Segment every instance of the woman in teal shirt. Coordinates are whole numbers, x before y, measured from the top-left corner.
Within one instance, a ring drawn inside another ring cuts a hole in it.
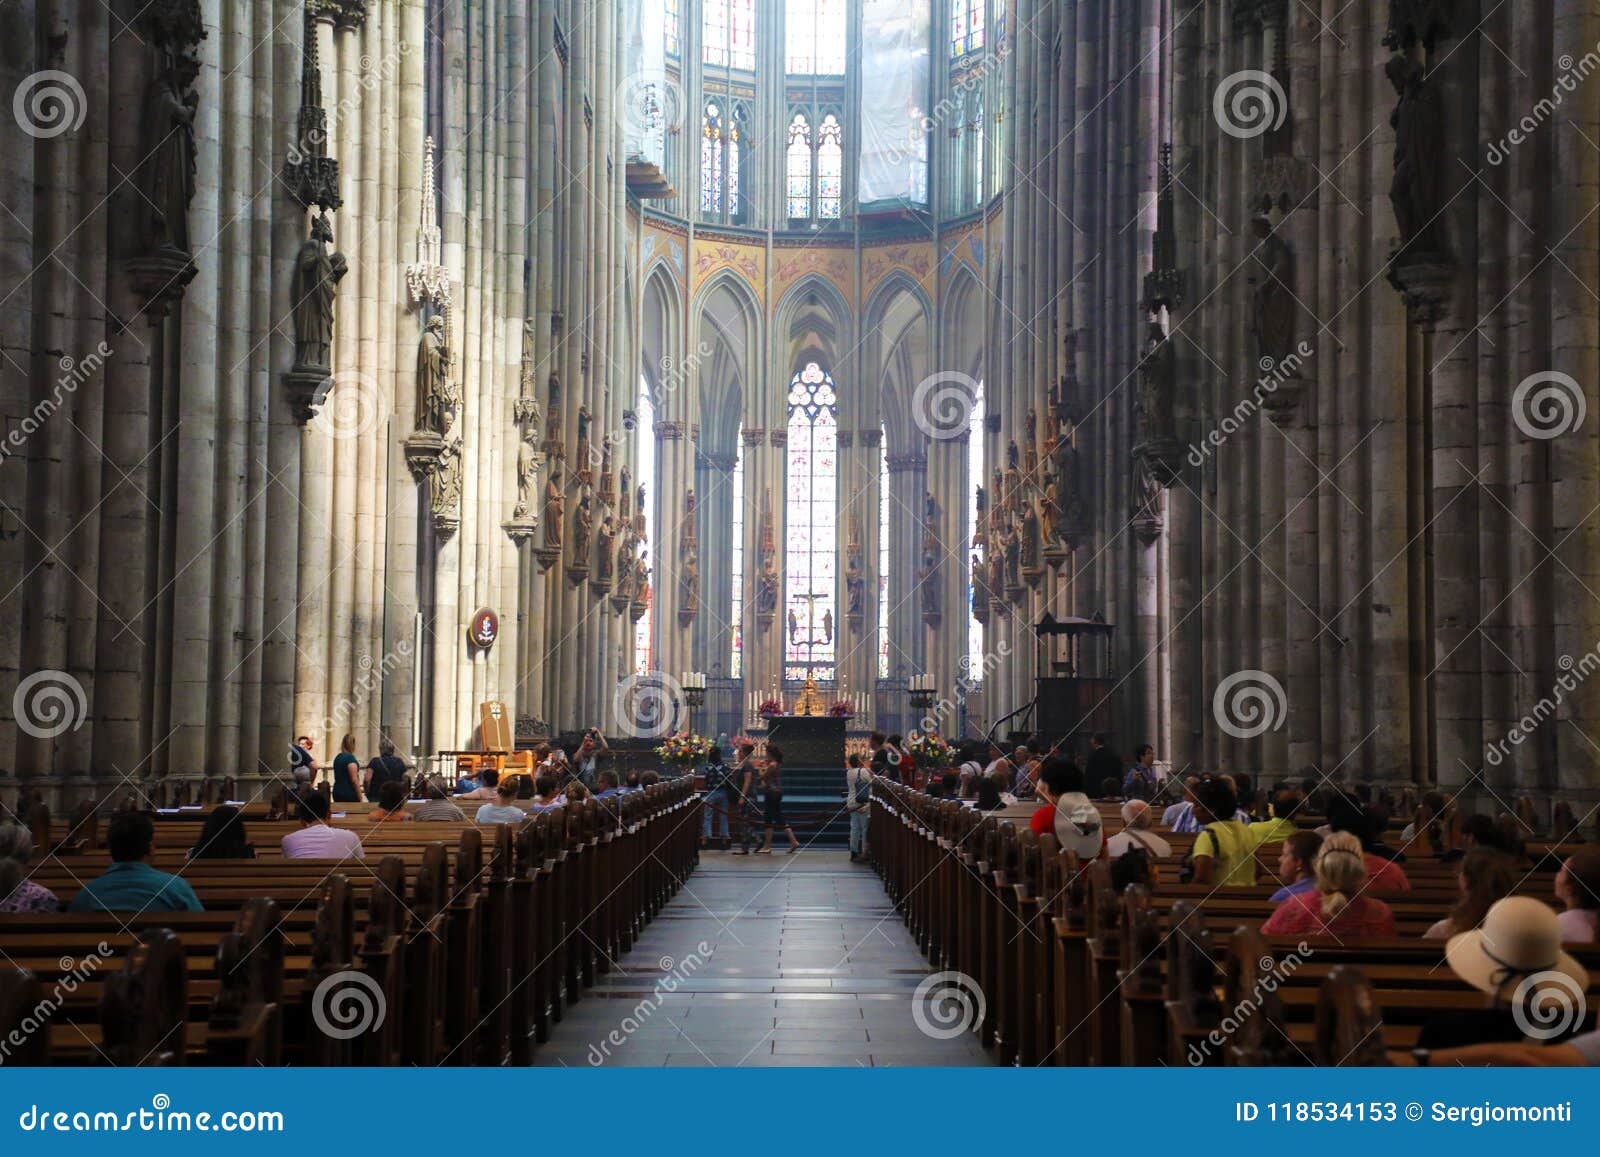
[[[359,782],[359,762],[354,753],[355,743],[353,735],[346,734],[343,739],[340,752],[333,761],[332,801],[346,803],[358,802],[361,798]]]

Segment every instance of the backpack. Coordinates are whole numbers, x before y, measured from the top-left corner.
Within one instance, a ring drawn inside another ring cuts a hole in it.
[[[1213,858],[1220,858],[1221,850],[1221,842],[1216,833],[1211,831],[1213,824],[1207,824],[1196,837],[1189,853],[1185,855],[1180,863],[1178,871],[1178,879],[1180,883],[1192,883],[1194,875],[1194,854],[1193,847],[1197,845],[1200,834],[1209,833],[1213,844]]]
[[[853,797],[854,803],[860,807],[869,804],[871,792],[871,777],[866,775],[857,775]]]

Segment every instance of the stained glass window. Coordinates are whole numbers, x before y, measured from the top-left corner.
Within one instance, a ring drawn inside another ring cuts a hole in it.
[[[817,162],[818,190],[818,217],[823,220],[837,220],[841,217],[843,163],[842,130],[837,117],[831,114],[824,117],[818,133]]]
[[[742,679],[743,588],[744,561],[744,455],[743,432],[741,428],[733,478],[732,565],[732,595],[731,614],[732,634],[730,660],[730,678]]]
[[[950,55],[952,59],[961,59],[981,50],[985,42],[985,6],[988,0],[951,0],[952,16]]]
[[[646,534],[641,550],[646,568],[653,572],[654,521],[650,504],[656,494],[655,477],[655,460],[656,442],[654,430],[654,412],[646,380],[641,375],[637,413],[637,418],[640,435],[638,442],[638,478],[646,487],[646,503],[641,511],[645,521]],[[653,663],[652,642],[653,607],[647,606],[645,614],[634,627],[635,671],[641,675],[649,674]],[[642,591],[635,597],[643,597]]]
[[[837,622],[836,575],[838,465],[836,397],[833,379],[814,361],[793,376],[788,397],[788,419],[785,589],[788,593],[784,627],[786,680],[802,681],[809,676],[821,681],[833,681],[835,672]]]
[[[722,203],[722,185],[723,163],[721,109],[714,101],[705,106],[701,151],[701,210],[703,214],[720,215]]]
[[[796,113],[792,121],[788,133],[787,172],[787,217],[792,220],[808,219],[811,215],[811,186],[812,174],[810,129],[804,113]]]
[[[890,518],[890,476],[888,468],[888,438],[885,430],[880,435],[880,480],[879,542],[877,583],[878,591],[878,677],[886,680],[889,676],[888,590],[887,581],[889,562]]]
[[[664,39],[666,53],[670,56],[679,56],[681,51],[680,30],[680,0],[663,0],[665,32]]]
[[[729,127],[727,151],[727,195],[728,215],[730,220],[739,221],[742,212],[741,157],[744,141],[745,120],[743,106],[734,108]]]
[[[970,490],[968,527],[972,558],[982,561],[985,545],[978,522],[976,490],[984,478],[984,460],[983,429],[985,406],[983,386],[980,381],[975,397],[970,424],[968,449]],[[984,648],[983,627],[976,617],[969,614],[968,662],[965,677],[970,687],[981,681],[985,665],[983,661]],[[976,597],[976,589],[969,587],[972,599]]]
[[[847,0],[788,0],[785,19],[787,40],[786,52],[788,73],[798,75],[842,75],[845,71],[847,36]]]
[[[755,59],[753,0],[702,0],[703,60],[708,64],[748,71],[754,71]]]
[[[968,171],[973,189],[972,205],[982,204],[984,199],[983,162],[984,150],[983,91],[981,84],[968,94],[969,115],[967,126],[971,159]]]

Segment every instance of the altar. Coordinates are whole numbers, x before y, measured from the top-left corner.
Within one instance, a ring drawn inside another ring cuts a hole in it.
[[[846,720],[842,717],[790,715],[777,715],[768,720],[766,739],[767,746],[775,746],[782,752],[786,770],[811,768],[835,771],[843,768],[846,748]]]

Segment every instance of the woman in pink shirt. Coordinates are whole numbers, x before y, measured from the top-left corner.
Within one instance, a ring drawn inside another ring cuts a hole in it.
[[[1292,895],[1280,905],[1261,928],[1264,935],[1332,935],[1345,940],[1393,936],[1395,932],[1395,915],[1386,903],[1363,894],[1369,883],[1367,868],[1359,839],[1351,833],[1337,831],[1324,840],[1314,863],[1316,890]]]

